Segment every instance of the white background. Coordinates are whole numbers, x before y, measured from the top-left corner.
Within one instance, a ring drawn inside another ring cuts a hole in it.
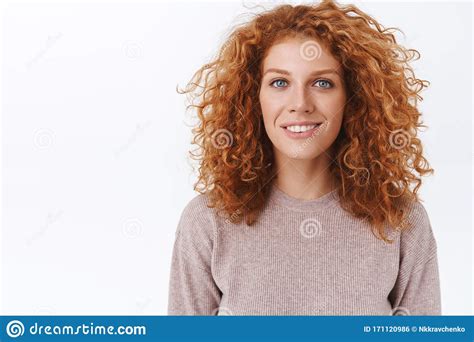
[[[192,189],[195,178],[187,158],[191,137],[192,111],[185,112],[185,96],[176,93],[176,86],[184,87],[196,70],[213,57],[234,25],[249,18],[254,2],[116,3],[110,1],[58,4],[3,3],[2,26],[1,234],[1,314],[105,315],[166,314],[170,263],[175,231],[182,209],[195,194]],[[421,134],[427,158],[435,170],[434,176],[427,178],[420,192],[437,240],[444,315],[472,315],[472,156],[472,5],[468,3],[353,2],[387,27],[399,27],[406,35],[396,34],[404,46],[420,50],[421,60],[414,62],[416,76],[431,81],[420,107],[428,130]],[[275,1],[265,4],[266,9],[284,2]]]

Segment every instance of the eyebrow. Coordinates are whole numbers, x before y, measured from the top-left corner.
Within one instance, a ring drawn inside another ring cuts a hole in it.
[[[310,76],[314,76],[316,75],[332,73],[337,75],[340,76],[340,73],[335,69],[321,69],[323,70],[319,70],[313,71],[310,75]],[[292,74],[288,71],[283,69],[272,68],[268,68],[270,69],[266,70],[262,77],[271,72],[276,73],[287,75],[291,75]]]

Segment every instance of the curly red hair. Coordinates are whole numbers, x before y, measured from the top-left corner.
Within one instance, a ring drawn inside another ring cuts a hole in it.
[[[337,191],[343,208],[357,218],[366,219],[380,238],[387,242],[383,226],[387,223],[399,230],[409,227],[407,209],[410,201],[419,201],[417,192],[422,182],[420,176],[433,172],[423,154],[422,144],[417,136],[418,129],[423,126],[416,103],[423,98],[418,94],[430,83],[416,78],[408,62],[421,56],[417,50],[405,48],[398,44],[393,34],[374,19],[353,5],[342,6],[333,1],[324,1],[316,5],[281,5],[271,10],[256,14],[252,20],[235,28],[215,59],[198,70],[182,93],[192,93],[192,99],[200,100],[196,105],[194,101],[188,106],[197,108],[199,123],[194,129],[192,143],[199,147],[190,153],[192,159],[199,160],[199,177],[193,188],[200,193],[209,195],[210,207],[216,208],[233,222],[241,222],[244,217],[247,225],[252,225],[257,219],[266,202],[276,172],[274,168],[272,146],[264,128],[258,94],[261,82],[262,63],[270,47],[278,41],[292,37],[312,38],[326,44],[344,70],[347,98],[341,130],[332,147],[335,157],[330,169],[338,184]]]

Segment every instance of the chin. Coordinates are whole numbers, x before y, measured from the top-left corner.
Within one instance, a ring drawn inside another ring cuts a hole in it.
[[[286,151],[285,155],[289,158],[291,159],[298,160],[313,160],[319,157],[324,152],[319,150],[308,151],[306,148],[306,150],[300,146],[296,146],[293,150]]]

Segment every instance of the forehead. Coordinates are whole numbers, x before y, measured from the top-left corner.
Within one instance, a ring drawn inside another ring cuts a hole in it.
[[[326,46],[314,39],[294,38],[290,38],[272,45],[267,52],[263,62],[263,73],[269,68],[275,68],[284,69],[293,72],[301,72],[332,68],[342,72],[340,63],[332,54]]]

